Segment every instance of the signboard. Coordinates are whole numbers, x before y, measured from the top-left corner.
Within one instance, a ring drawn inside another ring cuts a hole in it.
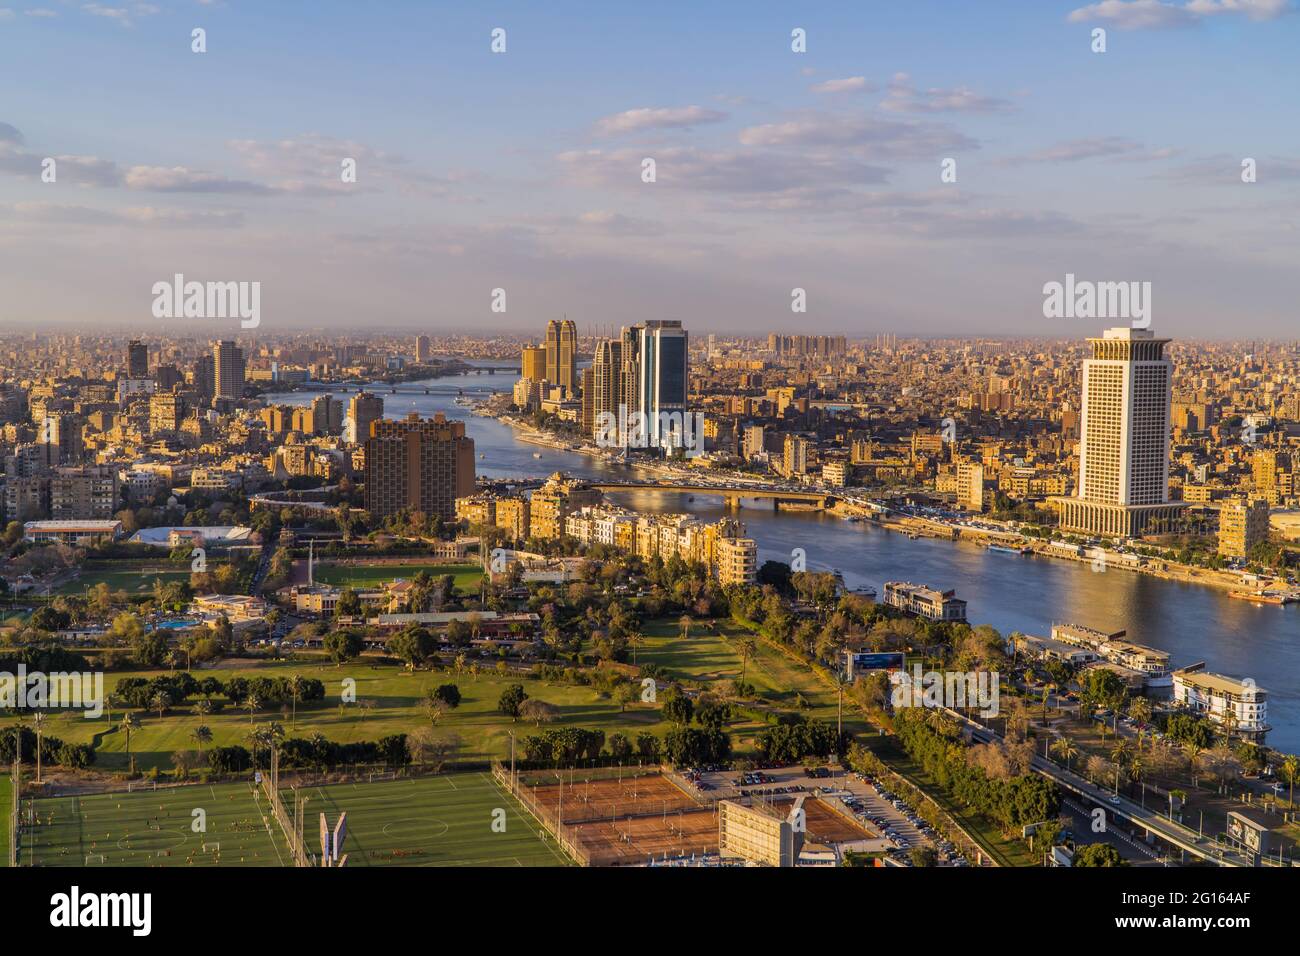
[[[1233,811],[1227,815],[1227,833],[1230,838],[1255,853],[1264,852],[1266,828]]]
[[[321,812],[319,818],[319,827],[322,861],[327,865],[332,856],[331,835],[325,813]]]
[[[906,657],[903,652],[853,652],[848,655],[848,669],[850,677],[861,671],[880,670],[900,670],[905,667]]]

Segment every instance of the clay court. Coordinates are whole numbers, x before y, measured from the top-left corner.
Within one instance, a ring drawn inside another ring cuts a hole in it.
[[[879,835],[857,824],[829,807],[821,800],[810,797],[803,804],[807,834],[810,840],[823,843],[838,844],[878,838]],[[772,801],[772,805],[784,816],[788,815],[794,804],[794,799],[786,797]]]
[[[718,847],[718,825],[715,811],[711,808],[696,808],[691,810],[611,821],[581,823],[571,827],[570,832],[589,856],[589,865],[604,866],[645,863],[651,858],[658,859],[716,854]]]
[[[633,777],[584,780],[578,776],[571,782],[566,778],[562,786],[552,775],[549,783],[544,776],[520,782],[553,819],[559,808],[565,825],[618,818],[658,815],[684,810],[698,810],[701,804],[662,775],[654,774]]]
[[[562,785],[553,775],[537,774],[521,782],[522,789],[552,821],[559,811],[568,838],[576,845],[588,865],[601,866],[645,863],[651,858],[659,859],[715,853],[719,837],[714,807],[701,803],[661,774],[593,779],[567,778]]]

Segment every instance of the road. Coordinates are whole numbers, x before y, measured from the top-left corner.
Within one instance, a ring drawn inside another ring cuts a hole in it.
[[[1241,853],[1218,845],[1215,841],[1160,815],[1157,811],[1143,807],[1124,797],[1115,795],[1106,789],[1095,785],[1083,777],[1038,755],[1033,758],[1032,768],[1082,799],[1085,806],[1104,806],[1109,815],[1130,821],[1135,825],[1172,845],[1205,861],[1219,866],[1242,867],[1253,865],[1253,861]],[[1001,742],[1001,736],[987,727],[970,720],[958,712],[944,709],[970,731],[977,742]]]

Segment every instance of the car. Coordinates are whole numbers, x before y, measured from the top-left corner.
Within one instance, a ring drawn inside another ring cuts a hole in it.
[[[1114,805],[1119,805],[1121,801],[1120,797],[1117,795],[1112,795],[1108,798],[1108,802]]]

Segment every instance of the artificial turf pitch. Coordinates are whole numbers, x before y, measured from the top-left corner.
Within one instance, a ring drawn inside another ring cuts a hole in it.
[[[299,795],[308,797],[304,822],[310,850],[319,839],[319,814],[324,811],[332,827],[341,812],[347,811],[347,834],[344,844],[349,866],[568,866],[568,858],[517,803],[494,783],[490,774],[483,772],[403,779],[374,783],[340,784],[303,790]],[[293,807],[293,798],[287,791],[283,797],[286,807]],[[504,820],[504,833],[493,828],[494,820]]]
[[[34,800],[37,826],[26,828],[21,865],[66,866],[103,865],[120,866],[291,866],[285,837],[249,784],[241,783]],[[492,781],[490,774],[474,772],[369,783],[347,783],[302,789],[297,796],[307,798],[304,826],[308,849],[318,851],[319,814],[324,811],[332,828],[341,812],[347,811],[347,866],[566,866],[569,861],[549,837],[543,839],[538,824]],[[194,809],[206,810],[206,834],[191,831]],[[504,810],[505,832],[497,832],[492,826],[496,809]],[[285,807],[292,814],[295,794],[282,790]]]

